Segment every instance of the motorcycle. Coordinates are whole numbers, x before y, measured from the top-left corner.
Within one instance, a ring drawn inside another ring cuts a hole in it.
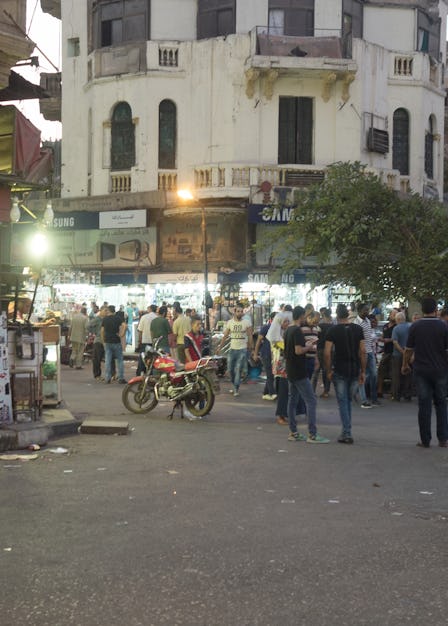
[[[215,393],[219,392],[219,382],[217,376],[221,357],[211,356],[203,357],[196,361],[183,364],[158,349],[157,344],[153,347],[149,345],[141,355],[146,368],[146,372],[129,380],[122,392],[122,400],[125,407],[131,412],[138,414],[148,413],[154,409],[159,402],[174,402],[173,410],[168,417],[172,419],[176,407],[181,407],[181,417],[183,417],[183,403],[193,417],[202,417],[212,410],[215,399]]]

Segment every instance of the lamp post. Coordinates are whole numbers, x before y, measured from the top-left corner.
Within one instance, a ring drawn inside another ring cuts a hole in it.
[[[208,262],[207,239],[207,232],[206,213],[204,204],[189,191],[190,190],[182,189],[177,192],[178,197],[185,201],[195,201],[201,210],[201,230],[202,236],[203,258],[204,295],[205,325],[205,330],[210,331],[208,308],[209,295],[208,288]]]

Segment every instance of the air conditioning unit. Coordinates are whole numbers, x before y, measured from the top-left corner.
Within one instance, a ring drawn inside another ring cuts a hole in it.
[[[372,152],[376,152],[378,153],[385,154],[389,152],[389,134],[387,131],[381,130],[372,127],[368,129],[367,140],[367,149]]]

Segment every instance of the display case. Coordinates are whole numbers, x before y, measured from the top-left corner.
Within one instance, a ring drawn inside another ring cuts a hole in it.
[[[60,327],[57,325],[42,327],[44,350],[44,361],[42,367],[42,400],[44,406],[55,406],[59,405],[62,399],[61,390],[60,344]]]

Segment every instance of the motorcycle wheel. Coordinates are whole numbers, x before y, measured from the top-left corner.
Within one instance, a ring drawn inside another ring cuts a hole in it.
[[[137,381],[125,386],[122,393],[122,401],[126,409],[135,414],[142,414],[147,413],[154,409],[158,402],[154,392],[154,388],[153,384],[149,383],[145,385],[144,381]]]
[[[211,411],[213,407],[215,399],[215,395],[211,384],[207,377],[203,376],[199,376],[198,384],[199,388],[184,400],[186,407],[191,414],[197,417],[202,417]]]

